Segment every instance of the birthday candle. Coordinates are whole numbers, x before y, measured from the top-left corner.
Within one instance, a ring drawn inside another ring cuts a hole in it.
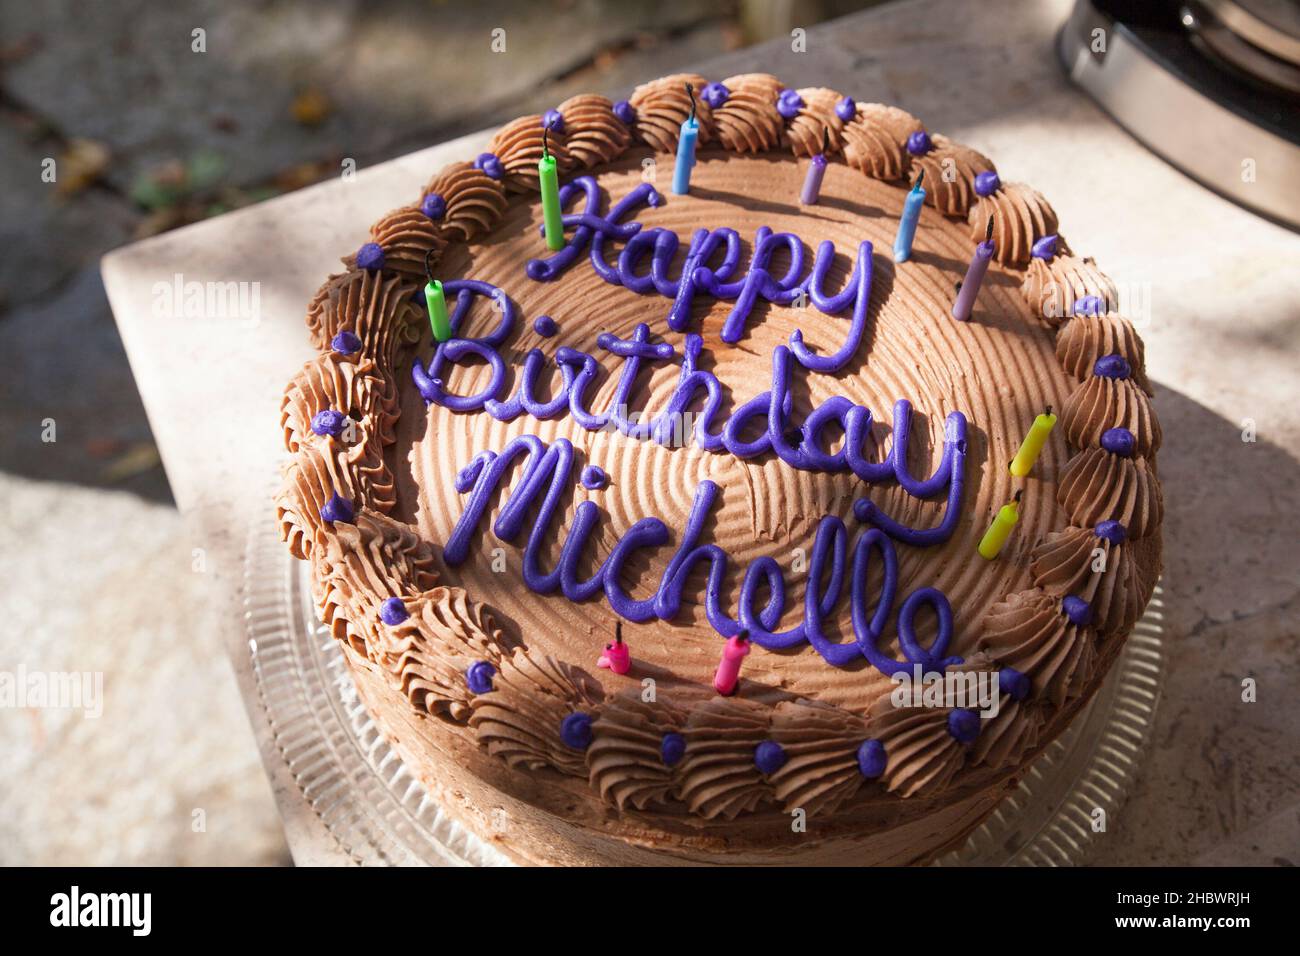
[[[922,186],[924,168],[919,172],[915,183],[906,198],[894,246],[894,258],[897,263],[905,262],[910,258],[915,231],[926,195],[926,191]]]
[[[538,165],[539,181],[542,202],[546,244],[550,250],[557,251],[563,248],[565,244],[559,195],[557,165],[554,157],[550,155],[548,145],[549,123],[543,129],[543,155]]]
[[[424,290],[431,328],[434,337],[437,342],[445,342],[450,338],[451,332],[448,312],[442,285],[440,281],[431,278]]]
[[[689,190],[689,182],[691,170],[695,162],[695,150],[699,127],[696,117],[696,103],[692,84],[686,83],[686,89],[691,99],[691,114],[681,125],[672,186],[672,191],[676,194],[686,194]]]
[[[817,204],[818,199],[827,164],[826,155],[829,145],[829,129],[827,126],[824,131],[822,152],[812,157],[800,196],[800,203],[807,205]]]
[[[626,644],[622,641],[622,622],[617,620],[615,631],[615,642],[605,645],[605,651],[597,662],[597,667],[610,669],[613,673],[621,675],[626,674],[630,668],[630,654]]]
[[[952,317],[962,321],[969,321],[977,294],[995,251],[995,246],[992,241],[993,217],[990,215],[985,240],[977,245],[965,276],[959,287],[958,294],[951,311]]]
[[[1016,477],[1024,477],[1028,475],[1047,440],[1057,420],[1057,416],[1051,412],[1051,406],[1047,406],[1046,411],[1036,417],[1011,463],[1009,472]]]
[[[1017,491],[1012,502],[1001,508],[978,545],[979,554],[990,561],[1000,553],[1018,520],[1018,506],[1022,492]]]
[[[714,686],[718,693],[724,696],[731,696],[738,686],[738,678],[743,658],[751,652],[746,631],[743,630],[725,642],[721,658],[714,679]]]

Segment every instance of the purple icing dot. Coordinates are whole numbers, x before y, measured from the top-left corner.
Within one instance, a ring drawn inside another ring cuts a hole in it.
[[[1104,303],[1100,297],[1093,295],[1081,297],[1075,301],[1073,310],[1075,315],[1092,316],[1102,315],[1104,311]]]
[[[1099,358],[1094,365],[1094,375],[1115,379],[1128,379],[1131,374],[1131,366],[1125,358],[1117,353],[1112,353]]]
[[[561,134],[565,132],[564,118],[560,112],[556,109],[550,109],[541,117],[541,126],[544,128],[549,128],[552,132]]]
[[[370,270],[378,270],[383,268],[385,261],[383,249],[379,244],[370,241],[359,248],[356,257],[356,263],[359,268]]]
[[[775,741],[767,740],[757,745],[754,751],[754,763],[761,773],[768,775],[776,772],[786,763],[787,757],[783,747]]]
[[[701,98],[708,104],[711,109],[717,109],[726,103],[730,95],[729,89],[723,84],[719,82],[711,82],[706,85],[701,92]]]
[[[432,220],[439,220],[443,218],[446,212],[446,202],[443,196],[437,193],[430,193],[423,198],[421,205],[421,210],[425,216]]]
[[[636,121],[636,112],[634,108],[628,100],[624,99],[615,103],[613,107],[613,111],[616,117],[624,124],[630,126]]]
[[[1049,261],[1055,256],[1058,238],[1054,233],[1043,237],[1034,242],[1031,248],[1031,257]]]
[[[588,465],[582,470],[581,477],[581,482],[585,488],[594,490],[604,487],[608,479],[607,473],[600,466]]]
[[[673,767],[683,758],[686,747],[686,740],[681,734],[670,732],[663,735],[661,746],[661,760],[666,766]]]
[[[553,337],[558,331],[558,325],[552,317],[548,315],[540,315],[535,320],[533,324],[534,331],[539,335],[545,338]]]
[[[999,189],[1001,185],[1000,179],[997,173],[993,171],[983,171],[976,175],[974,182],[974,188],[977,195],[982,197],[986,197],[991,195]]]
[[[576,750],[586,750],[592,740],[592,721],[589,715],[580,711],[568,714],[561,722],[560,731],[561,738],[565,745]]]
[[[873,512],[872,504],[869,499],[861,498],[854,502],[853,508],[854,514],[857,519],[864,522],[868,521]]]
[[[1100,439],[1100,446],[1106,450],[1122,457],[1132,457],[1136,447],[1136,438],[1129,429],[1122,427],[1116,427],[1104,431]]]
[[[495,673],[495,668],[490,662],[479,660],[470,665],[466,672],[466,683],[469,690],[475,694],[484,694],[490,692],[493,688],[493,680]]]
[[[380,618],[383,623],[391,626],[399,624],[408,619],[409,614],[400,598],[392,597],[385,600],[381,605]]]
[[[1121,522],[1114,520],[1106,520],[1095,525],[1094,532],[1096,536],[1113,544],[1119,544],[1125,541],[1127,536],[1126,528]]]
[[[835,112],[838,118],[845,122],[852,120],[856,114],[856,103],[852,98],[846,96],[838,101],[835,107]]]
[[[874,739],[868,739],[861,744],[857,751],[857,760],[860,773],[865,779],[875,779],[881,776],[886,768],[887,758],[886,749],[881,741]]]
[[[336,522],[353,523],[354,519],[354,511],[352,503],[335,492],[320,510],[320,515],[323,520],[330,523]]]
[[[342,354],[352,354],[360,350],[362,343],[359,337],[350,331],[346,330],[339,331],[330,343],[333,350]]]
[[[1023,700],[1029,695],[1031,687],[1029,677],[1012,667],[1004,667],[998,672],[999,688],[1004,690],[1016,701]]]
[[[473,166],[483,171],[490,179],[499,180],[504,176],[504,171],[500,160],[496,155],[489,152],[486,152],[479,155],[475,160]]]
[[[1086,627],[1092,619],[1092,609],[1090,603],[1079,596],[1071,594],[1065,596],[1062,600],[1062,609],[1071,623],[1078,627]]]
[[[789,89],[783,89],[777,99],[777,112],[786,119],[793,119],[805,105],[803,100],[796,90]]]
[[[980,716],[974,711],[963,707],[950,711],[947,722],[948,731],[952,737],[961,743],[968,744],[974,741],[978,736],[980,728]]]
[[[929,135],[925,130],[920,130],[911,134],[908,138],[906,145],[908,152],[915,156],[920,156],[928,153],[934,148]]]
[[[314,433],[321,436],[327,436],[338,437],[343,428],[346,416],[340,411],[329,409],[317,413],[311,420],[311,428]]]

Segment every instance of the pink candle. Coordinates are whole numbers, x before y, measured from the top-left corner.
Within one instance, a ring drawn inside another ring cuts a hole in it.
[[[598,659],[598,667],[610,669],[614,674],[625,675],[630,669],[630,654],[627,646],[622,639],[622,622],[617,620],[616,625],[615,642],[606,645],[604,654]]]
[[[977,294],[995,251],[995,245],[992,241],[993,217],[990,215],[985,241],[977,244],[966,274],[959,288],[957,297],[951,310],[952,317],[961,321],[969,321]]]
[[[750,653],[750,647],[746,631],[742,630],[735,636],[728,639],[725,643],[722,654],[714,679],[714,687],[722,696],[731,696],[737,689],[739,674],[744,657]]]

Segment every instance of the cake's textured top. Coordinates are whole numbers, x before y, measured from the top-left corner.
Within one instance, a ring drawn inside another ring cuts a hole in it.
[[[1137,337],[1107,276],[1066,246],[1049,203],[1031,187],[1002,181],[988,157],[931,132],[904,111],[750,73],[713,83],[700,76],[670,76],[640,87],[627,102],[583,95],[503,126],[481,157],[444,168],[410,204],[379,219],[367,243],[314,297],[307,321],[319,353],[291,383],[282,409],[289,464],[278,515],[293,554],[311,561],[317,602],[336,636],[385,672],[417,712],[437,718],[510,768],[589,784],[589,798],[623,809],[728,820],[769,807],[832,814],[859,800],[941,794],[1009,772],[1061,729],[1071,707],[1094,690],[1150,596],[1159,570],[1162,503],[1154,456],[1161,442]],[[999,674],[999,712],[985,721],[968,708],[895,706],[891,676],[914,670]],[[566,247],[551,254],[539,237],[538,162],[546,148],[561,170]],[[688,195],[665,195],[654,186],[694,108],[701,147]],[[949,316],[955,284],[990,227],[995,259],[968,323]],[[928,190],[911,261],[896,264],[887,256],[907,187],[921,175]],[[1036,414],[1053,405],[1061,419],[1028,478],[1013,478],[1007,467]],[[987,562],[975,550],[996,511],[1019,495],[1019,522],[1004,552]],[[444,282],[453,338],[433,342],[423,304],[426,269]],[[830,161],[816,206],[796,201],[808,160],[824,153]],[[712,684],[722,654],[741,666],[737,693],[722,697]],[[631,669],[597,665],[621,622]]]

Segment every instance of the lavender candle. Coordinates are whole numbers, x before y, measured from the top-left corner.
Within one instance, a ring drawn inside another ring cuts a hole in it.
[[[976,297],[995,251],[995,245],[992,241],[993,217],[989,217],[985,241],[977,244],[966,274],[959,287],[957,296],[951,310],[952,318],[962,321],[969,321]]]
[[[829,131],[827,127],[824,131],[822,152],[812,157],[800,196],[800,202],[805,205],[812,205],[818,202],[820,190],[827,166],[826,153],[829,147]]]

